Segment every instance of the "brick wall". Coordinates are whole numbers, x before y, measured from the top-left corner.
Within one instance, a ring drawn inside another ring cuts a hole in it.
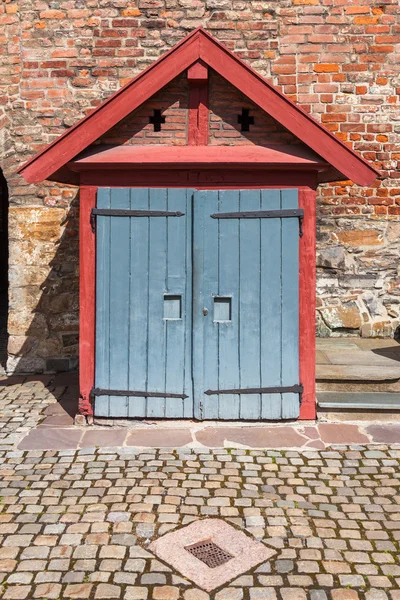
[[[79,0],[43,2],[7,0],[0,7],[0,37],[4,54],[0,71],[0,122],[3,127],[0,137],[2,166],[10,190],[10,369],[33,370],[65,368],[76,366],[78,318],[77,289],[77,205],[76,188],[51,184],[27,185],[15,173],[16,167],[65,130],[198,25],[202,25],[238,55],[380,169],[384,178],[366,190],[350,183],[321,186],[319,195],[318,322],[320,335],[392,335],[399,322],[400,297],[399,248],[400,226],[400,186],[398,182],[399,139],[400,29],[398,0],[282,0],[276,1],[212,0],[126,0],[83,3]],[[222,120],[211,122],[216,131],[225,131]]]
[[[188,105],[189,90],[187,78],[184,74],[174,80],[120,123],[100,138],[99,143],[118,145],[122,144],[135,145],[155,144],[180,145],[185,145],[187,141]],[[155,131],[154,126],[148,120],[153,116],[154,110],[159,110],[165,121],[161,127],[161,131]]]
[[[280,144],[297,143],[297,138],[288,131],[269,115],[262,110],[215,72],[211,71],[209,78],[209,105],[210,109],[209,124],[209,145],[245,145],[254,144],[263,146],[267,144],[276,143]],[[247,109],[254,123],[249,126],[249,131],[241,132],[241,126],[238,122],[238,118],[242,113],[242,109]]]

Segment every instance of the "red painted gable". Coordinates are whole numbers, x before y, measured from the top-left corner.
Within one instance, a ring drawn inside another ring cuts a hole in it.
[[[329,181],[349,179],[361,185],[367,185],[373,182],[379,174],[371,165],[290,100],[201,28],[195,30],[168,52],[125,86],[115,93],[95,110],[26,163],[18,170],[28,182],[39,182],[45,179],[51,179],[73,183],[78,182],[75,174],[69,172],[68,164],[101,137],[187,69],[199,61],[205,66],[218,74],[237,89],[320,157],[325,164],[325,170],[319,173],[319,181]],[[251,158],[243,160],[242,165],[251,162]]]

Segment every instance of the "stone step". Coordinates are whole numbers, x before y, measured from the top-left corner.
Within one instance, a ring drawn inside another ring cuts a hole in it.
[[[381,365],[359,365],[349,364],[345,365],[325,364],[317,364],[317,392],[381,392],[385,393],[400,392],[400,363],[395,361],[394,365],[387,366]]]
[[[368,392],[317,392],[317,399],[318,409],[323,411],[328,410],[332,411],[337,409],[344,410],[361,410],[400,411],[400,393]]]

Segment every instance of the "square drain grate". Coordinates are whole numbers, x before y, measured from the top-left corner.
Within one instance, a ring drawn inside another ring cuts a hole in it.
[[[207,539],[185,547],[186,550],[209,567],[210,568],[215,568],[229,561],[235,557],[221,548],[210,539]]]
[[[175,570],[205,591],[210,592],[218,588],[273,556],[276,552],[242,531],[236,529],[222,519],[212,518],[208,518],[195,521],[185,526],[167,533],[154,541],[149,545],[149,550]]]

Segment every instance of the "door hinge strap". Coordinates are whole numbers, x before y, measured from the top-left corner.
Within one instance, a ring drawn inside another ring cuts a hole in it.
[[[302,383],[298,385],[288,386],[279,386],[260,388],[244,388],[221,390],[208,390],[204,392],[207,395],[232,394],[263,394],[286,393],[294,393],[303,394],[303,388]]]
[[[180,217],[186,214],[179,211],[170,211],[148,210],[140,210],[118,209],[110,209],[92,208],[90,220],[92,231],[95,232],[95,217],[99,216],[140,217]]]
[[[117,390],[97,388],[93,388],[91,391],[91,396],[94,397],[107,395],[108,396],[120,396],[143,397],[152,397],[175,398],[179,398],[184,399],[189,397],[184,394],[167,393],[159,392],[138,391],[126,390]]]
[[[211,218],[216,219],[246,219],[269,218],[291,218],[295,217],[299,218],[299,236],[303,237],[303,231],[302,227],[304,216],[304,209],[283,209],[279,210],[275,210],[235,212],[217,213],[211,214]]]

